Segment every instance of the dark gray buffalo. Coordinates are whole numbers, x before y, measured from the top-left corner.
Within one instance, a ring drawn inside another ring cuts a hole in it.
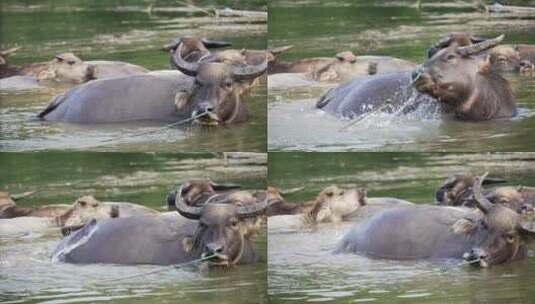
[[[316,106],[330,113],[344,117],[353,118],[364,113],[378,111],[385,112],[406,113],[414,111],[423,104],[432,106],[431,110],[453,113],[456,118],[463,120],[483,120],[512,117],[517,114],[516,104],[509,83],[491,68],[487,59],[478,55],[497,45],[504,38],[502,36],[495,39],[489,39],[482,42],[464,46],[460,46],[455,43],[437,52],[419,68],[412,73],[395,73],[368,77],[351,81],[329,91],[321,97]]]
[[[470,209],[454,207],[424,206],[416,206],[391,209],[378,214],[365,223],[352,229],[343,239],[338,247],[337,252],[356,253],[372,257],[399,260],[432,259],[463,259],[475,266],[487,267],[526,258],[528,252],[526,243],[535,237],[535,229],[518,214],[514,211],[500,204],[493,204],[485,198],[481,191],[482,178],[477,178],[474,190],[478,210],[474,211]]]
[[[43,120],[58,121],[80,123],[107,123],[142,120],[165,121],[178,121],[194,117],[198,122],[213,125],[246,121],[248,116],[246,105],[241,101],[241,96],[251,82],[264,73],[267,68],[266,61],[258,65],[232,65],[214,62],[186,62],[181,55],[182,44],[172,58],[172,62],[183,74],[173,71],[152,72],[147,74],[113,79],[95,81],[75,87],[53,98],[49,106],[37,116]]]
[[[99,222],[94,221],[64,239],[56,248],[52,259],[72,263],[99,263],[168,265],[186,262],[206,257],[210,266],[228,266],[255,262],[257,259],[252,238],[255,234],[256,225],[251,225],[251,221],[263,213],[267,204],[266,195],[256,197],[254,202],[231,203],[230,195],[217,195],[201,207],[188,206],[179,194],[176,201],[177,211],[157,216],[142,216],[110,220]]]

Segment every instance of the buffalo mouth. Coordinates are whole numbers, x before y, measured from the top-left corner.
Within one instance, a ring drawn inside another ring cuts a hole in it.
[[[412,73],[411,78],[412,85],[416,88],[416,90],[422,93],[426,93],[431,94],[435,91],[437,85],[435,81],[432,76],[428,73],[418,69]]]
[[[201,113],[194,111],[191,116],[193,118],[193,122],[196,123],[203,125],[218,126],[221,122],[220,118],[219,117],[216,113],[212,112],[203,112]]]
[[[483,251],[478,249],[474,249],[469,252],[467,252],[463,254],[463,258],[469,265],[477,267],[485,268],[489,268],[491,264],[488,260],[488,255]]]
[[[225,254],[221,254],[217,253],[218,254],[202,253],[201,258],[205,259],[204,262],[205,263],[209,266],[216,267],[228,267],[231,265],[231,261],[229,257]]]

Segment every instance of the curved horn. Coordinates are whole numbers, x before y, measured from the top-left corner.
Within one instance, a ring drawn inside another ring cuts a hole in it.
[[[218,184],[211,181],[210,182],[210,183],[212,187],[215,191],[220,191],[237,189],[241,189],[241,187],[240,185],[228,184]]]
[[[295,46],[291,45],[286,45],[288,46],[285,46],[273,48],[268,49],[268,51],[275,55],[277,55],[288,50],[292,49]]]
[[[175,50],[179,45],[182,41],[182,39],[181,37],[177,37],[174,39],[169,43],[162,46],[161,50],[168,52],[171,50]]]
[[[490,178],[488,177],[484,179],[482,183],[484,185],[496,184],[505,183],[507,182],[507,180],[499,178]]]
[[[462,47],[457,47],[456,51],[461,55],[465,56],[475,54],[493,47],[497,45],[504,40],[504,36],[503,34],[493,39],[490,39],[474,44]]]
[[[477,206],[482,212],[486,214],[490,212],[493,208],[493,204],[482,194],[482,189],[481,191],[483,181],[489,173],[487,172],[480,177],[476,177],[473,188],[474,198]]]
[[[183,216],[190,219],[197,220],[200,218],[201,214],[201,208],[199,207],[195,207],[189,206],[185,204],[182,198],[182,194],[183,186],[181,186],[176,196],[175,203],[176,208],[179,213]]]
[[[267,69],[267,58],[264,58],[264,60],[261,64],[257,65],[249,65],[245,66],[235,67],[233,71],[233,76],[235,79],[242,80],[247,80],[256,78],[262,75]]]
[[[5,50],[0,51],[0,56],[2,56],[6,57],[14,53],[20,49],[22,47],[16,47],[12,48]]]
[[[248,217],[255,217],[264,213],[268,205],[268,195],[265,195],[264,199],[259,203],[245,206],[242,206],[238,207],[238,215],[243,218]]]
[[[204,38],[201,39],[201,40],[205,47],[208,48],[218,48],[230,46],[232,45],[231,43],[223,41],[211,40]]]
[[[201,65],[197,62],[188,62],[183,59],[181,55],[182,51],[183,44],[181,42],[178,48],[178,49],[175,53],[171,55],[171,61],[172,65],[185,74],[189,76],[195,77],[200,66]]]

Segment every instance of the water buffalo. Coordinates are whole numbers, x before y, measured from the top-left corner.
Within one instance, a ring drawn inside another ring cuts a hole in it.
[[[535,46],[518,44],[520,45],[499,45],[492,48],[485,52],[482,52],[480,56],[489,56],[490,68],[498,72],[514,72],[527,73],[533,71],[535,68]],[[443,38],[428,50],[428,58],[430,58],[440,50],[448,47],[454,44],[458,46],[465,46],[485,41],[486,39],[469,35],[464,32],[455,32]]]
[[[475,207],[476,203],[474,198],[473,187],[476,177],[472,172],[463,172],[452,176],[445,180],[435,192],[435,197],[437,204],[442,205],[454,206]],[[485,192],[485,197],[492,202],[498,204],[502,204],[521,214],[532,213],[535,206],[535,188],[523,186],[504,186]],[[496,178],[487,178],[483,181],[483,185],[503,183],[507,180]]]
[[[291,73],[305,73],[308,78],[317,81],[333,81],[342,82],[358,76],[362,76],[391,73],[405,71],[413,71],[417,66],[417,64],[404,60],[387,56],[356,56],[350,51],[339,52],[334,58],[325,57],[301,59],[295,62],[287,62],[275,59],[269,63],[268,74]]]
[[[101,60],[95,61],[83,61],[72,53],[63,53],[55,56],[53,60],[46,62],[33,63],[16,69],[16,73],[12,73],[9,78],[0,79],[0,87],[3,89],[28,89],[39,88],[41,84],[53,83],[74,84],[84,83],[94,79],[108,79],[148,73],[150,71],[140,66],[118,61],[105,61]]]
[[[442,182],[435,192],[435,200],[437,204],[441,205],[454,206],[475,207],[475,203],[473,199],[473,186],[477,176],[471,172],[463,172],[454,174]],[[507,182],[506,180],[498,178],[491,178],[487,177],[483,182],[483,185],[498,184]]]
[[[55,205],[38,208],[9,207],[3,210],[3,219],[0,219],[1,236],[10,235],[26,234],[32,232],[43,232],[48,230],[69,227],[78,227],[87,223],[93,219],[115,218],[119,216],[119,206],[111,204],[102,204],[96,200],[91,196],[85,196],[78,199],[71,205]]]
[[[180,56],[182,44],[172,58],[172,63],[184,74],[165,72],[158,73],[154,72],[143,75],[95,81],[75,87],[53,98],[50,105],[37,116],[43,120],[83,123],[106,123],[143,120],[165,121],[170,122],[193,118],[200,123],[214,125],[247,121],[248,115],[246,106],[241,100],[241,96],[248,84],[264,73],[267,67],[266,62],[253,66],[238,66],[221,63],[207,62],[187,62]]]
[[[436,98],[439,102],[452,108],[456,118],[463,120],[486,120],[500,118],[509,118],[515,116],[517,112],[516,104],[509,83],[491,68],[488,58],[482,59],[479,54],[495,46],[503,40],[503,35],[497,38],[466,46],[458,46],[454,44],[437,52],[418,69],[413,72],[412,79],[415,87],[418,91]]]
[[[242,188],[238,185],[217,184],[209,180],[190,180],[181,185],[182,193],[182,199],[184,203],[190,206],[199,206],[203,205],[206,201],[214,195],[221,192],[225,191],[236,190]],[[168,211],[176,211],[176,205],[175,203],[176,199],[177,191],[172,191],[167,197],[167,203]]]
[[[518,72],[522,74],[530,73],[535,70],[535,46],[531,45],[524,45],[521,44],[517,45],[499,45],[489,51],[489,58],[492,68],[499,72]]]
[[[5,50],[0,50],[0,79],[3,78],[12,76],[16,75],[20,68],[14,65],[9,64],[7,60],[8,56],[12,55],[20,49],[20,47],[14,47],[16,48],[12,48]]]
[[[181,51],[181,56],[186,60],[192,62],[196,62],[205,56],[211,54],[209,49],[216,48],[231,46],[231,43],[223,41],[210,40],[205,38],[201,38],[189,36],[184,37],[177,37],[161,48],[163,51],[168,52],[175,53],[181,43],[183,47]]]
[[[333,115],[351,119],[356,118],[364,114],[374,112],[381,112],[403,114],[413,112],[425,106],[427,111],[432,112],[449,112],[448,108],[437,103],[435,99],[429,96],[419,92],[412,87],[411,72],[400,72],[354,79],[348,82],[331,89],[326,92],[321,96],[316,104],[316,107]]]
[[[279,215],[271,215],[268,219],[268,225],[270,230],[293,230],[313,226],[318,223],[338,223],[344,221],[355,221],[368,218],[376,213],[386,209],[409,205],[413,205],[410,202],[398,199],[385,197],[368,198],[366,194],[366,190],[361,188],[353,189],[343,189],[333,185],[322,190],[314,201],[303,204],[293,204],[285,203],[272,211],[277,211]],[[305,207],[299,209],[291,207],[295,205],[305,205]],[[280,214],[283,212],[289,212],[286,214]]]
[[[423,206],[414,206],[390,209],[377,214],[364,224],[355,227],[343,237],[336,250],[337,253],[355,253],[377,258],[400,260],[433,259],[463,259],[475,266],[487,267],[528,257],[526,242],[532,239],[535,235],[535,230],[530,223],[526,222],[514,211],[500,204],[494,204],[487,200],[481,192],[481,186],[483,178],[476,178],[474,189],[478,210],[455,207]]]
[[[252,239],[254,235],[249,220],[262,214],[267,204],[266,196],[256,198],[255,203],[239,205],[228,202],[228,196],[217,195],[200,207],[189,206],[182,199],[182,195],[177,195],[176,200],[177,211],[158,216],[142,216],[101,221],[94,221],[65,238],[57,247],[53,255],[53,260],[74,263],[154,264],[167,265],[186,262],[206,257],[209,266],[228,266],[255,262],[257,258]]]
[[[322,190],[318,195],[309,208],[305,209],[305,213],[300,213],[281,215],[273,215],[268,218],[268,227],[270,230],[293,230],[313,226],[318,223],[337,223],[342,221],[344,216],[356,210],[361,203],[359,201],[365,200],[365,191],[362,189],[353,189],[345,190],[333,185]]]

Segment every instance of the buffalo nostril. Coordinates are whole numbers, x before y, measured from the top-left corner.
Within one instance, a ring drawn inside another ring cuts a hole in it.
[[[223,253],[224,247],[221,245],[216,244],[212,243],[206,245],[206,249],[209,254],[219,254]]]

